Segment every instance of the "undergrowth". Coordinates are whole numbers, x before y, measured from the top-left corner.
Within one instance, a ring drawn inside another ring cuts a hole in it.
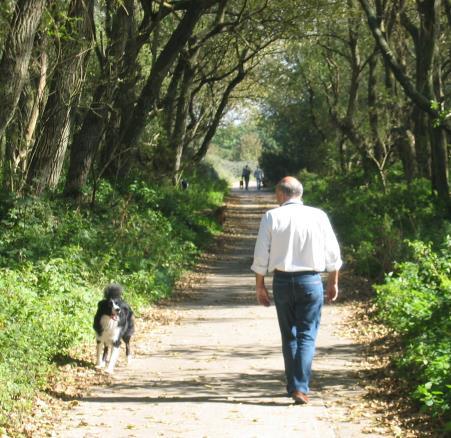
[[[80,342],[93,338],[92,317],[106,284],[113,281],[124,285],[125,296],[137,313],[147,304],[169,296],[175,282],[184,270],[192,265],[198,253],[220,229],[213,214],[218,205],[222,204],[226,186],[224,182],[207,178],[192,178],[188,190],[153,186],[140,181],[133,182],[119,193],[106,182],[100,183],[94,207],[78,207],[55,197],[4,199],[0,213],[0,394],[0,432],[12,427],[10,413],[30,410],[35,392],[46,388],[48,376],[54,367],[54,357],[66,353]]]
[[[442,423],[445,432],[451,432],[451,237],[448,236],[443,246],[436,252],[432,251],[431,245],[416,241],[409,244],[413,252],[409,261],[405,261],[397,265],[395,272],[387,275],[384,284],[376,286],[378,315],[382,322],[391,328],[402,344],[402,354],[394,359],[401,376],[408,381],[412,389],[412,395],[422,406],[422,410],[429,413]]]
[[[391,330],[398,339],[400,350],[399,354],[391,358],[400,379],[408,383],[412,398],[422,410],[439,422],[445,434],[451,432],[451,241],[451,223],[446,218],[446,211],[430,190],[430,182],[419,178],[408,185],[394,171],[388,176],[388,183],[385,188],[376,179],[369,183],[360,172],[340,177],[322,178],[304,172],[299,175],[305,187],[305,203],[321,207],[329,214],[340,241],[345,262],[344,267],[381,284],[375,287],[376,317]]]
[[[408,184],[395,173],[387,176],[389,180],[386,187],[382,186],[377,178],[369,182],[359,171],[345,176],[321,177],[311,173],[301,172],[300,178],[305,188],[304,200],[306,204],[323,208],[329,214],[341,245],[345,263],[344,268],[350,268],[358,274],[373,279],[383,279],[385,274],[393,270],[394,264],[405,259],[410,254],[407,240],[416,240],[432,242],[435,247],[439,247],[443,242],[444,235],[451,234],[451,222],[447,219],[445,210],[431,193],[429,180],[417,179]]]

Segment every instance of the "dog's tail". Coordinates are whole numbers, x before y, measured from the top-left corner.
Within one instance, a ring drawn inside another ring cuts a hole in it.
[[[122,286],[116,283],[112,283],[106,287],[104,291],[104,295],[105,299],[117,299],[121,298],[123,291],[123,290]]]

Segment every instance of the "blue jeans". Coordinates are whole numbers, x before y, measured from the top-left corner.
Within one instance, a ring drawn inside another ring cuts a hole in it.
[[[273,280],[273,292],[282,340],[282,346],[287,384],[287,390],[290,395],[295,390],[308,394],[312,362],[315,350],[315,343],[320,320],[323,301],[323,287],[320,275],[316,273],[295,273],[275,272]]]

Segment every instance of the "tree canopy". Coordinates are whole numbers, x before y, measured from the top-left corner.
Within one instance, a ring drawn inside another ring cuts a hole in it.
[[[182,173],[196,166],[206,155],[225,113],[236,105],[257,107],[261,126],[259,140],[249,134],[244,144],[263,145],[262,163],[274,178],[303,169],[332,173],[361,167],[367,176],[377,174],[385,185],[387,169],[400,163],[407,182],[419,176],[429,178],[433,189],[444,202],[449,204],[450,70],[450,2],[437,0],[348,0],[344,3],[327,0],[300,1],[236,0],[67,0],[59,2],[44,0],[9,0],[1,5],[0,122],[2,181],[4,189],[12,193],[38,193],[59,190],[79,200],[86,188],[104,178],[119,181],[132,175],[177,183]]]

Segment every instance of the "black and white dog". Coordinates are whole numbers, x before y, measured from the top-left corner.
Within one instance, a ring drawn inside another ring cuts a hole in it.
[[[107,365],[106,372],[113,373],[115,365],[118,359],[121,340],[123,340],[126,346],[126,352],[127,362],[131,361],[130,341],[135,329],[133,312],[128,304],[122,298],[123,288],[117,284],[111,284],[104,289],[104,299],[99,302],[93,325],[97,339],[97,368],[102,368]]]

